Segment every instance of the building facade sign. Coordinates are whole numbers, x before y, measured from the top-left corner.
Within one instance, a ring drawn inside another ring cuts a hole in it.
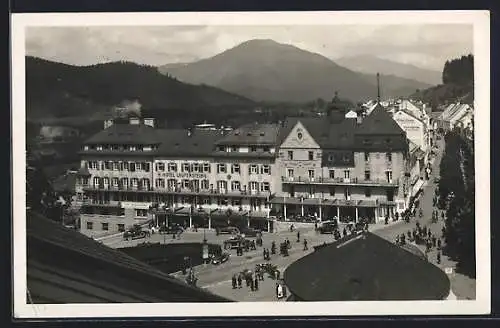
[[[159,172],[157,177],[168,178],[191,179],[207,179],[207,174],[203,173],[199,173],[179,172]]]

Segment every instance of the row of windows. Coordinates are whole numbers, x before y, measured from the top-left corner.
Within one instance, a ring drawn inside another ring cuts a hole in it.
[[[135,162],[99,161],[89,161],[85,163],[86,168],[97,170],[105,170],[126,171],[133,172],[137,171],[150,172],[150,163],[146,162]]]
[[[105,186],[105,187],[110,185],[114,187],[123,186],[121,187],[126,187],[130,186],[135,187],[141,186],[142,187],[148,187],[149,189],[150,184],[150,180],[147,178],[140,179],[136,178],[127,179],[129,178],[119,178],[99,177],[94,177],[93,182],[93,186]],[[88,179],[82,179],[82,184],[87,185],[88,183]]]
[[[371,179],[371,172],[367,170],[367,171],[364,172],[364,180],[370,181]],[[288,170],[287,168],[287,173],[288,177],[293,178],[295,173],[294,169],[290,168]],[[315,178],[315,170],[308,170],[308,178],[313,179]],[[351,174],[350,175],[351,171],[349,170],[344,170],[343,172],[344,178],[349,179]],[[335,170],[329,170],[329,178],[333,180],[336,176],[335,175]],[[387,172],[386,170],[386,177],[388,180],[392,180],[392,171],[388,170]]]
[[[294,151],[288,151],[287,154],[287,159],[289,160],[293,160],[294,158]],[[308,151],[308,160],[312,161],[313,159],[314,161],[314,152],[312,151]],[[392,153],[388,152],[386,154],[386,160],[390,162],[392,161]],[[370,159],[370,153],[365,151],[364,155],[365,157],[365,161],[369,161]],[[335,155],[333,154],[329,154],[328,157],[328,161],[335,161]],[[342,161],[347,162],[351,159],[346,155],[342,155]],[[320,154],[318,154],[319,158]]]
[[[192,180],[184,179],[180,181],[176,179],[167,179],[167,180],[159,178],[155,180],[155,186],[158,188],[165,188],[166,185],[170,189],[178,187],[192,189],[201,189],[206,190],[213,189],[213,184],[210,184],[208,179],[198,180]],[[94,186],[101,186],[106,187],[111,185],[113,187],[128,187],[130,182],[130,186],[135,187],[139,186],[149,188],[150,184],[150,180],[147,178],[140,179],[136,178],[119,178],[99,177],[94,177]],[[270,191],[270,182],[261,182],[251,181],[248,185],[249,190],[254,191]],[[248,187],[245,185],[242,190],[242,185],[240,181],[231,181],[231,191],[245,191]],[[221,190],[228,190],[228,181],[220,180],[216,182],[217,188]],[[88,179],[82,179],[82,184],[87,185],[88,183]]]
[[[127,171],[132,172],[138,171],[150,172],[150,163],[146,162],[134,162],[100,161],[90,161],[84,164],[90,169],[101,170]],[[182,163],[180,166],[181,172],[198,172],[211,173],[211,167],[210,163]],[[217,173],[228,173],[229,171],[234,174],[241,174],[241,168],[240,164],[221,164],[221,163],[217,165]],[[271,165],[264,165],[250,164],[248,170],[249,174],[271,174]],[[166,165],[163,163],[155,163],[155,170],[161,172],[167,171],[168,172],[178,172],[178,164],[171,162]]]
[[[85,145],[83,150],[102,151],[149,151],[156,150],[158,147],[155,145]]]
[[[233,146],[229,147],[221,145],[222,146],[218,146],[217,149],[218,151],[229,152],[237,152],[241,150],[238,146]],[[247,149],[251,152],[256,152],[260,150],[264,152],[271,152],[271,148],[268,146],[264,146],[260,147],[256,146],[251,146]]]
[[[90,221],[89,220],[86,224],[87,231],[88,230],[93,230],[94,228],[94,222]],[[107,223],[103,222],[102,224],[101,222],[101,230],[106,231],[110,230],[109,229],[109,223]],[[124,232],[125,230],[125,225],[123,224],[117,224],[117,228],[119,232]]]

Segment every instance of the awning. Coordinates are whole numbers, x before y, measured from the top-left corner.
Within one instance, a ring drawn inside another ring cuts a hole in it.
[[[296,198],[289,197],[285,197],[279,196],[281,197],[275,197],[272,199],[270,201],[271,204],[282,204],[297,205],[301,204],[300,199]]]
[[[337,200],[336,204],[337,206],[352,207],[357,206],[357,203],[359,203],[355,200]]]
[[[374,200],[361,200],[358,204],[357,206],[360,207],[377,207],[377,202]]]
[[[412,189],[412,191],[411,195],[414,196],[416,195],[423,185],[424,184],[424,180],[420,179],[415,183],[415,184]]]

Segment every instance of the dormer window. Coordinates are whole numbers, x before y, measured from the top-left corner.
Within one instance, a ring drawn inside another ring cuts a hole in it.
[[[136,146],[130,146],[129,149],[129,151],[136,151]]]
[[[98,151],[102,151],[103,149],[102,145],[97,145],[96,150]]]
[[[219,146],[218,149],[220,151],[225,151],[225,147],[223,146]]]
[[[257,151],[257,147],[253,146],[250,147],[250,152],[256,152]]]

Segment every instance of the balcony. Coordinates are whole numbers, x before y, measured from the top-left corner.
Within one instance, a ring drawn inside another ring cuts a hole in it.
[[[152,187],[146,186],[126,186],[120,185],[122,186],[104,185],[87,185],[82,188],[86,191],[119,191],[140,192],[150,192],[154,191]]]
[[[282,177],[282,182],[286,184],[307,184],[330,185],[335,185],[358,186],[377,186],[396,187],[399,183],[399,179],[393,179],[389,180],[385,179],[373,179],[367,180],[356,178],[324,178],[320,177],[316,178],[300,177]]]
[[[175,187],[158,187],[154,188],[150,187],[117,186],[103,185],[89,185],[84,187],[84,191],[110,191],[133,192],[152,192],[170,194],[174,194],[208,196],[212,195],[217,196],[239,197],[242,198],[249,197],[266,198],[271,195],[271,191],[265,191],[261,192],[256,190],[244,191],[222,189],[216,188],[209,189],[197,188]]]

